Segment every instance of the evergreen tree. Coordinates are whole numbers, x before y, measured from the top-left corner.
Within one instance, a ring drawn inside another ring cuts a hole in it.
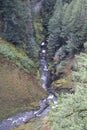
[[[48,32],[48,28],[47,28],[49,20],[53,14],[54,8],[54,6],[56,2],[56,0],[44,0],[42,6],[41,13],[40,14],[43,20],[42,19],[43,30],[44,28],[43,33],[47,38]]]
[[[1,13],[3,24],[3,28],[1,34],[1,36],[7,40],[8,41],[9,41],[18,46],[21,48],[22,48],[24,44],[26,44],[27,52],[28,55],[31,56],[31,57],[36,55],[36,51],[38,50],[38,46],[35,42],[35,40],[33,34],[33,25],[32,16],[31,7],[32,9],[31,1],[29,0],[24,1],[20,0],[4,0],[6,1],[1,0],[2,4],[0,6],[1,6],[0,11],[1,9]],[[36,50],[35,48],[36,46]]]
[[[56,4],[54,9],[55,9],[53,16],[50,20],[49,22],[48,29],[49,33],[48,44],[48,52],[50,57],[52,57],[57,49],[61,46],[62,42],[61,44],[61,40],[62,40],[60,36],[61,32],[62,22],[62,15],[63,1],[61,0],[57,0]]]
[[[13,42],[15,44],[19,43],[19,44],[23,42],[21,41],[25,38],[23,37],[22,39],[23,28],[24,27],[23,22],[24,21],[22,17],[23,17],[23,10],[22,6],[24,6],[20,4],[22,4],[21,1],[19,1],[11,0],[13,1],[9,0],[4,0],[6,1],[2,1],[2,6],[1,4],[2,10],[2,14],[4,26],[3,29],[3,37],[4,37],[9,41]],[[22,26],[23,24],[23,27]]]
[[[74,50],[79,51],[83,48],[83,43],[87,41],[87,36],[86,38],[87,30],[87,1],[85,0],[67,0],[57,0],[54,13],[52,17],[49,22],[48,30],[49,30],[48,48],[49,56],[51,56],[63,45],[67,46],[69,52]]]
[[[66,42],[68,45],[69,46],[72,48],[74,48],[78,50],[79,48],[87,39],[85,36],[85,35],[87,31],[87,30],[84,29],[84,25],[86,29],[87,27],[87,25],[84,23],[86,23],[85,20],[87,17],[86,12],[87,14],[87,1],[85,0],[84,1],[80,0],[75,0],[73,1],[69,4],[64,12],[63,22],[62,29],[62,34],[64,34],[63,36],[64,38],[65,36]]]
[[[2,12],[1,5],[2,5],[2,1],[0,1],[0,33],[2,30],[3,25],[2,20],[2,14],[1,16]]]
[[[83,53],[78,56],[76,56],[78,64],[78,71],[74,72],[73,73],[73,78],[72,78],[74,83],[75,89],[76,87],[75,94],[69,94],[63,95],[62,93],[62,95],[58,97],[58,104],[55,109],[54,108],[52,112],[50,112],[49,119],[50,127],[51,125],[51,130],[87,130],[87,54],[85,54]]]

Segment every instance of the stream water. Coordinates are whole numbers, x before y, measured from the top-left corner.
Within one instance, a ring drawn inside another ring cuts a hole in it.
[[[46,59],[47,53],[47,46],[46,48],[47,44],[44,42],[42,42],[41,45],[41,49],[39,53],[39,67],[41,80],[43,89],[44,89],[48,92],[48,96],[44,99],[39,101],[39,106],[41,107],[37,110],[33,110],[29,112],[28,111],[26,112],[21,112],[18,114],[7,119],[2,120],[0,123],[0,130],[11,130],[11,129],[20,125],[29,121],[30,119],[42,116],[46,116],[51,109],[52,109],[49,105],[50,102],[53,102],[56,106],[57,102],[57,99],[54,93],[53,92],[51,84],[51,77],[50,73],[48,69],[48,64]]]

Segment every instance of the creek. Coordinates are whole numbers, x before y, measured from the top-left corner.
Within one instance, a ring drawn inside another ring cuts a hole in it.
[[[33,118],[47,116],[48,112],[52,109],[49,105],[51,101],[52,102],[56,105],[57,103],[57,99],[53,91],[53,89],[51,85],[51,77],[50,72],[48,68],[48,64],[46,59],[47,55],[47,43],[43,42],[41,44],[41,48],[39,54],[39,68],[41,80],[43,89],[48,92],[48,96],[44,99],[39,101],[39,106],[41,107],[37,110],[33,110],[28,112],[29,111],[24,112],[20,112],[20,113],[7,119],[5,119],[0,122],[0,130],[10,130],[15,127],[17,127],[22,124],[27,122],[31,119]]]

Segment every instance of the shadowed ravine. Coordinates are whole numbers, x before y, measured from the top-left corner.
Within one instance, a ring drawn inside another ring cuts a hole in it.
[[[20,125],[29,121],[30,119],[42,116],[46,116],[51,109],[51,107],[49,105],[50,102],[53,102],[55,105],[57,102],[56,96],[53,94],[52,90],[51,81],[51,77],[50,73],[48,69],[48,64],[46,60],[47,50],[46,51],[47,47],[46,49],[46,43],[43,42],[41,45],[41,49],[39,53],[39,67],[40,73],[42,84],[43,89],[44,89],[48,92],[48,96],[44,99],[39,101],[39,106],[41,107],[37,110],[33,110],[29,112],[28,111],[26,112],[22,112],[18,114],[7,119],[4,119],[4,120],[0,122],[0,130],[9,130]]]

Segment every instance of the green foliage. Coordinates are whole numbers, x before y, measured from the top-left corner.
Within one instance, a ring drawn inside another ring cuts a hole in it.
[[[85,52],[87,53],[87,42],[84,43]]]
[[[56,0],[44,0],[41,11],[40,16],[41,14],[42,20],[43,29],[43,33],[46,37],[48,34],[48,28],[47,28],[49,20],[52,16],[53,15],[54,7],[54,6],[56,2]]]
[[[43,33],[42,20],[43,19],[39,17],[35,17],[34,24],[34,26],[36,37],[37,42],[40,43],[42,42],[44,38]]]
[[[4,36],[7,40],[12,42],[16,44],[19,43],[17,44],[21,44],[23,39],[24,39],[24,35],[23,37],[24,32],[23,32],[24,30],[22,29],[25,29],[25,24],[26,16],[24,15],[26,12],[26,10],[23,11],[23,6],[24,6],[22,2],[21,1],[17,1],[11,0],[13,1],[9,0],[4,0],[6,1],[2,1],[1,9],[3,18],[4,25],[3,30],[3,34],[2,32],[3,38]]]
[[[32,39],[31,37],[31,41],[32,42],[28,43],[26,50],[27,55],[31,58],[33,59],[34,57],[35,59],[38,58],[39,47],[38,43],[37,45],[34,37]]]
[[[3,28],[1,32],[0,33],[1,36],[8,41],[16,45],[20,48],[22,48],[26,43],[27,52],[28,52],[27,54],[31,56],[32,53],[32,57],[36,56],[37,50],[38,50],[38,46],[36,42],[35,43],[34,35],[33,22],[32,5],[30,0],[23,1],[21,0],[1,0],[0,3],[1,3],[0,6],[0,14],[2,18],[3,26]],[[35,48],[36,46],[36,50]]]
[[[75,95],[71,94],[70,96],[70,94],[66,95],[63,95],[59,98],[58,103],[58,107],[55,108],[52,113],[50,113],[49,121],[50,121],[51,126],[51,130],[87,130],[87,123],[86,125],[87,119],[87,88],[78,88],[76,91]]]
[[[75,83],[76,84],[83,87],[87,87],[87,54],[83,53],[81,53],[80,56],[76,55],[77,63],[78,61],[77,68],[78,71],[73,72],[73,79]]]
[[[50,19],[48,27],[49,35],[49,37],[48,42],[49,40],[48,45],[48,52],[50,57],[54,55],[55,52],[62,43],[60,43],[60,38],[61,40],[60,36],[62,23],[62,10],[63,4],[61,0],[57,0],[54,10],[55,10],[52,18]]]
[[[87,1],[85,0],[84,1],[80,0],[67,1],[61,0],[57,0],[55,7],[55,10],[53,15],[49,22],[48,28],[49,32],[49,37],[48,42],[49,40],[48,46],[49,56],[55,55],[53,54],[61,47],[59,46],[65,45],[65,46],[67,45],[70,50],[71,48],[71,51],[75,50],[78,51],[82,49],[83,47],[83,43],[87,41],[87,36],[86,38],[87,32]]]
[[[1,55],[8,60],[9,60],[15,64],[19,67],[24,69],[24,70],[28,72],[36,68],[33,61],[27,57],[25,53],[23,51],[19,50],[10,44],[2,40],[1,42],[0,40],[0,55]]]
[[[62,36],[64,37],[68,38],[67,39],[66,43],[68,44],[73,48],[79,49],[79,46],[84,43],[85,40],[86,42],[86,37],[85,37],[87,30],[84,28],[87,28],[86,19],[87,15],[86,17],[87,7],[87,1],[85,0],[83,1],[79,0],[75,0],[71,2],[67,7],[64,12],[63,22],[62,31],[64,35]]]
[[[51,126],[51,130],[87,130],[87,54],[81,54],[80,56],[76,56],[78,61],[78,70],[77,72],[73,72],[73,76],[74,84],[76,88],[75,94],[68,94],[59,96],[58,100],[58,104],[54,110],[50,113],[49,118],[49,122]]]

